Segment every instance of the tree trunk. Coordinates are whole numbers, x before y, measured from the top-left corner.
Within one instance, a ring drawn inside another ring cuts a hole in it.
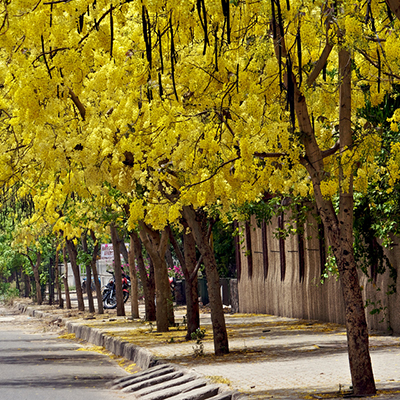
[[[112,240],[114,256],[114,267],[115,287],[116,291],[117,311],[117,316],[125,316],[125,309],[123,300],[122,277],[121,265],[120,248],[117,233],[116,225],[112,222],[110,225],[111,240]]]
[[[92,289],[92,284],[91,269],[92,263],[91,261],[86,263],[86,292],[88,300],[89,312],[94,313],[95,313],[95,309],[94,305]],[[87,237],[86,239],[87,232],[84,232],[81,236],[82,250],[87,254],[89,254],[87,243]]]
[[[63,248],[63,258],[64,268],[65,272],[63,276],[63,281],[66,299],[66,307],[67,309],[71,309],[72,308],[71,303],[69,290],[68,279],[68,266],[66,254],[67,253],[65,245]]]
[[[400,19],[400,4],[398,0],[386,0],[386,2],[392,13],[393,12],[395,14],[398,19]]]
[[[173,270],[174,266],[174,261],[172,255],[172,254],[169,248],[167,248],[165,256],[166,262],[169,269]]]
[[[48,284],[49,292],[49,305],[53,305],[54,303],[54,272],[53,257],[50,257],[49,262],[49,280]]]
[[[56,243],[55,262],[54,270],[55,272],[55,284],[57,293],[59,308],[63,308],[63,300],[61,290],[60,280],[59,267],[59,259],[58,240]]]
[[[219,276],[215,259],[212,249],[208,242],[206,224],[207,217],[203,211],[195,211],[192,207],[186,206],[183,209],[183,215],[192,231],[193,236],[203,259],[205,265],[211,312],[211,316],[214,340],[214,351],[216,355],[221,355],[229,353],[228,339],[225,322],[225,319],[220,291]]]
[[[98,314],[104,314],[103,303],[102,299],[101,286],[98,274],[96,262],[97,258],[97,256],[100,247],[98,242],[93,231],[91,231],[90,233],[93,241],[95,243],[95,247],[93,252],[91,264],[96,291],[96,295],[98,307]]]
[[[184,253],[185,261],[187,272],[187,278],[185,277],[186,284],[185,289],[187,308],[187,329],[186,340],[191,340],[191,334],[197,330],[200,326],[199,304],[198,297],[198,287],[197,268],[196,247],[193,235],[185,230],[183,235]]]
[[[143,288],[144,293],[145,307],[145,321],[155,321],[156,319],[155,291],[155,287],[154,274],[150,269],[148,277],[147,274],[143,257],[142,250],[142,244],[136,232],[132,231],[129,235],[130,235],[131,244],[133,240],[134,252],[136,259],[138,267],[139,273]]]
[[[340,195],[340,208],[339,219],[335,213],[332,204],[323,199],[319,192],[316,196],[317,205],[321,215],[322,220],[327,229],[327,238],[336,259],[344,299],[345,309],[345,316],[347,335],[348,353],[353,386],[354,395],[360,396],[373,395],[376,391],[369,350],[369,344],[368,331],[365,314],[364,304],[361,293],[358,276],[356,263],[354,259],[353,240],[352,236],[353,228],[353,221],[352,217],[353,205],[353,197]]]
[[[131,309],[132,319],[136,319],[139,318],[138,294],[138,284],[135,265],[135,251],[134,240],[131,234],[130,236],[130,248],[128,256],[129,256],[129,271],[131,282]]]
[[[80,274],[79,267],[77,264],[77,252],[76,247],[72,240],[68,239],[66,239],[66,245],[71,265],[75,280],[76,290],[78,305],[78,310],[83,312],[85,308],[83,296],[81,283],[80,278],[81,280]]]
[[[25,298],[29,297],[31,289],[30,280],[30,278],[28,274],[24,273],[24,296]]]
[[[20,280],[19,275],[21,270],[19,271],[15,271],[16,284],[16,288],[19,294],[20,294],[21,289],[20,286]]]
[[[183,219],[182,223],[184,228],[183,239],[183,255],[180,249],[177,242],[174,237],[171,229],[169,229],[170,240],[180,263],[185,280],[185,289],[187,312],[187,333],[185,337],[186,340],[191,340],[191,334],[197,330],[200,326],[199,304],[198,299],[198,282],[197,275],[200,259],[197,263],[196,252],[196,245],[192,233],[188,231],[188,223]]]
[[[41,261],[41,254],[38,250],[36,253],[36,263],[33,263],[29,257],[30,262],[33,270],[36,288],[36,292],[37,304],[41,305],[43,301],[42,297],[40,281],[39,270],[40,265]]]
[[[151,258],[154,265],[154,269],[156,293],[156,301],[157,303],[156,312],[157,332],[167,332],[171,323],[171,309],[173,314],[173,308],[172,299],[168,277],[168,270],[165,258],[166,247],[168,242],[168,235],[165,229],[161,235],[158,231],[154,231],[143,222],[140,222],[140,238],[148,253]]]
[[[118,232],[117,233],[117,237],[119,244],[120,253],[123,257],[125,263],[128,264],[129,264],[129,254],[125,245],[124,241],[119,237]],[[122,260],[121,261],[122,263]]]
[[[358,395],[375,394],[376,390],[369,351],[368,330],[365,315],[365,310],[358,278],[357,267],[354,257],[353,242],[353,211],[354,207],[353,192],[353,176],[348,177],[348,190],[344,184],[346,179],[340,170],[340,192],[339,215],[340,242],[336,242],[333,250],[336,258],[343,290],[346,310],[346,322],[349,358],[354,394]],[[339,54],[339,73],[341,78],[340,95],[339,133],[340,137],[340,149],[341,153],[353,145],[351,122],[351,55],[346,49],[340,49]]]
[[[320,184],[326,176],[324,171],[323,154],[316,141],[305,99],[299,90],[294,75],[284,77],[287,81],[291,78],[294,88],[294,102],[297,119],[306,156],[302,162],[307,169],[313,184],[315,200],[324,225],[327,229],[327,236],[337,263],[344,296],[346,325],[348,342],[348,350],[354,395],[360,396],[376,394],[375,385],[369,351],[368,334],[365,313],[353,250],[353,204],[352,177],[347,177],[349,181],[346,190],[343,186],[345,177],[342,177],[341,184],[339,211],[339,216],[336,215],[332,202],[322,196]],[[352,145],[351,114],[351,61],[350,54],[344,49],[339,51],[340,99],[339,131],[341,152]],[[282,39],[279,45],[284,46]]]
[[[93,296],[92,288],[91,263],[90,263],[86,265],[86,288],[87,288],[86,292],[88,301],[89,312],[94,313],[95,313],[94,301]]]

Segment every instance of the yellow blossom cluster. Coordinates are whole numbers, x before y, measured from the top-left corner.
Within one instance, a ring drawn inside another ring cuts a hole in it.
[[[305,141],[300,125],[302,116],[293,106],[300,96],[306,102],[309,121],[321,152],[330,149],[338,140],[340,79],[338,69],[338,54],[342,47],[348,49],[352,57],[352,127],[357,125],[357,111],[368,101],[372,106],[380,104],[391,88],[391,80],[398,72],[398,20],[385,26],[385,6],[375,0],[355,7],[352,1],[343,1],[338,9],[323,0],[290,0],[287,4],[261,1],[173,1],[146,0],[139,2],[78,0],[73,2],[42,2],[19,0],[2,3],[4,21],[0,34],[1,125],[0,130],[0,181],[5,182],[14,179],[28,181],[38,208],[56,228],[68,232],[66,219],[60,216],[60,207],[72,192],[79,199],[93,199],[101,207],[106,195],[105,184],[123,195],[130,214],[129,228],[142,219],[156,227],[179,221],[182,206],[206,207],[218,203],[225,211],[233,204],[259,199],[264,191],[309,196],[313,190],[307,169]],[[344,169],[343,190],[355,178],[357,190],[365,191],[373,170],[373,158],[378,146],[364,145],[345,151],[341,157],[331,155],[323,159],[321,190],[325,197],[333,196],[340,187],[339,167]],[[299,93],[295,100],[287,76],[294,76]],[[328,48],[328,53],[318,74],[311,76]],[[375,19],[366,21],[367,3]],[[392,130],[397,131],[397,111],[392,120]],[[396,177],[395,160],[390,173]]]

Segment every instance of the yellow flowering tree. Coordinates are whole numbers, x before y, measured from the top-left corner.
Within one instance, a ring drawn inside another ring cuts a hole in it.
[[[379,148],[379,130],[371,129],[358,118],[357,110],[367,102],[377,106],[400,78],[398,57],[399,33],[399,8],[394,0],[365,2],[316,0],[260,0],[249,3],[242,0],[216,0],[178,1],[144,0],[140,2],[97,0],[62,1],[3,0],[1,4],[0,68],[1,98],[0,181],[54,182],[57,176],[60,192],[99,195],[105,182],[130,196],[130,227],[141,221],[157,230],[178,221],[183,212],[203,253],[208,255],[202,210],[216,204],[224,212],[232,205],[258,199],[264,191],[314,196],[337,261],[345,298],[350,364],[355,395],[373,394],[375,387],[368,349],[368,336],[352,245],[353,185],[362,190],[374,174],[374,154]],[[400,151],[393,145],[393,160],[388,166],[395,181],[399,173],[396,167]],[[222,334],[220,353],[228,351],[223,322],[218,318],[214,323]],[[332,196],[340,196],[339,215],[334,210]],[[398,128],[396,112],[393,118],[393,129]]]

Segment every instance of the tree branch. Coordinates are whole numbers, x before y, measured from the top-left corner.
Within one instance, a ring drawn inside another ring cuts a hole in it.
[[[379,69],[379,64],[372,60],[372,59],[365,51],[358,49],[359,53],[363,55],[366,60],[372,64],[375,68]],[[400,80],[400,76],[395,74],[383,71],[382,72],[383,74],[387,76],[395,78]]]
[[[185,270],[186,268],[186,264],[184,256],[173,234],[171,227],[168,225],[166,229],[167,229],[169,236],[170,243],[171,243],[175,251],[175,253],[181,265]]]
[[[307,86],[311,86],[314,82],[323,68],[333,48],[333,46],[327,42],[323,51],[321,55],[314,68],[310,74],[307,79]]]
[[[22,253],[20,254],[28,258],[28,259],[30,263],[32,268],[35,268],[35,265],[32,260],[30,256],[26,253]]]
[[[221,169],[226,165],[230,163],[234,162],[239,159],[240,159],[240,156],[239,156],[227,161],[221,164],[216,170],[216,171],[207,178],[206,178],[201,181],[189,185],[184,189],[188,189],[192,187],[203,183],[213,178],[219,171]]]
[[[193,280],[197,274],[199,269],[200,268],[203,257],[202,253],[195,267],[190,276],[190,281],[194,281]],[[206,236],[208,241],[211,247],[211,236],[213,223],[210,220],[210,223],[208,227],[207,236]]]
[[[383,39],[379,38],[375,38],[370,36],[366,36],[365,38],[370,41],[380,43],[382,42],[386,42],[386,39],[382,38]]]
[[[195,277],[196,276],[201,265],[202,259],[203,259],[203,255],[201,254],[199,259],[197,263],[195,268],[190,275],[190,281],[192,282]]]
[[[89,35],[95,28],[97,26],[98,26],[103,19],[117,7],[111,5],[109,9],[101,16],[97,22],[97,24],[91,28],[87,34],[79,40],[78,45],[80,45]],[[121,3],[120,5],[124,4],[125,3]]]
[[[338,149],[339,151],[340,145],[340,141],[337,141],[334,146],[329,149],[322,151],[321,152],[322,158],[324,158],[329,157],[329,156],[334,154]]]
[[[46,5],[50,5],[62,3],[68,3],[73,0],[56,0],[58,1],[49,2],[45,2],[42,4]]]
[[[82,118],[82,120],[85,120],[85,115],[86,111],[84,106],[79,99],[77,95],[73,92],[71,88],[68,87],[69,93],[73,102],[74,102],[75,106],[77,107]]]
[[[44,47],[44,39],[42,34],[41,37],[42,52],[44,60],[48,73],[50,77],[50,79],[52,79],[51,70],[49,66],[47,61],[46,54]]]
[[[138,223],[138,224],[140,228],[140,230],[144,231],[145,234],[151,234],[152,232],[151,230],[146,223],[145,224],[143,220],[140,220]]]
[[[53,53],[57,53],[59,51],[68,50],[71,48],[65,47],[63,48],[59,48],[55,49],[45,52],[43,52],[36,57],[32,62],[32,64],[35,64],[36,60],[37,62],[39,58],[43,56],[44,58],[47,55],[52,55]]]
[[[256,152],[253,154],[255,157],[262,158],[278,158],[287,154],[283,153],[272,153],[260,152]]]

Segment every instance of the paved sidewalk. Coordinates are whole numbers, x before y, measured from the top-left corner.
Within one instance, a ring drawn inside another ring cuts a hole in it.
[[[194,352],[195,343],[184,341],[185,331],[183,324],[184,309],[180,308],[175,312],[176,320],[181,325],[167,333],[157,333],[153,325],[139,320],[133,321],[127,317],[116,317],[114,310],[103,315],[91,315],[87,313],[68,318],[70,331],[74,325],[76,332],[83,332],[82,327],[94,338],[100,335],[110,338],[116,343],[129,343],[146,349],[151,358],[182,365],[208,377],[212,382],[226,384],[244,394],[250,399],[269,399],[340,398],[339,393],[349,391],[351,383],[348,361],[345,328],[340,325],[263,315],[225,314],[229,338],[230,354],[217,358],[213,354],[212,331],[209,313],[201,313],[201,326],[206,329],[207,334],[203,342],[205,355],[195,357]],[[400,399],[400,337],[383,334],[370,335],[371,354],[378,393],[374,398],[385,399]],[[41,310],[65,318],[69,311],[42,306]]]

